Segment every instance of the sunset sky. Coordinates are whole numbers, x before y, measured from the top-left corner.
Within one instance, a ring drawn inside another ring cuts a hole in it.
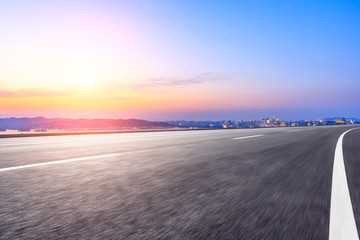
[[[296,1],[155,1],[151,0],[135,1],[65,1],[13,1],[0,1],[0,117],[23,116],[110,118],[139,118],[151,120],[190,120],[251,119],[274,115],[286,120],[311,119],[335,116],[360,117],[360,1]]]

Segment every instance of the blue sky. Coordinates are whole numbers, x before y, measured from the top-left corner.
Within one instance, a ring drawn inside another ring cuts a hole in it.
[[[0,3],[0,49],[3,53],[0,60],[4,68],[0,70],[0,103],[5,107],[1,115],[29,116],[34,115],[77,117],[129,117],[161,120],[182,119],[242,119],[257,118],[270,114],[286,119],[296,119],[319,118],[331,116],[360,117],[360,103],[359,99],[360,81],[359,57],[360,53],[360,1],[50,1],[9,1]],[[96,106],[73,105],[69,109],[69,102],[82,102],[86,99],[105,99],[106,95],[111,99]],[[33,96],[40,92],[44,93],[38,102]],[[40,101],[50,102],[47,107],[41,106]],[[21,92],[27,92],[27,96],[21,96]]]

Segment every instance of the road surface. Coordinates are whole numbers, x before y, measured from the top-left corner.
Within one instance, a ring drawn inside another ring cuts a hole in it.
[[[333,168],[336,145],[342,133],[356,126],[326,127],[247,129],[136,133],[10,138],[0,139],[0,239],[329,239],[330,218],[337,219],[334,213],[330,213],[333,184]],[[354,129],[343,137],[343,161],[345,165],[347,186],[339,188],[350,190],[350,209],[353,208],[353,219],[343,220],[355,222],[355,234],[360,226],[360,129]],[[334,208],[339,209],[334,199]]]

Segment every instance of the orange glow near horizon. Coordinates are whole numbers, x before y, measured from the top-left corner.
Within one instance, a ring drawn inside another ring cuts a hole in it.
[[[134,89],[128,88],[121,92],[117,90],[100,90],[93,89],[89,86],[70,91],[57,92],[56,90],[39,90],[31,89],[9,92],[7,97],[0,98],[0,103],[3,112],[15,115],[30,115],[58,117],[64,116],[69,117],[119,117],[131,118],[135,116],[141,116],[142,112],[155,117],[158,112],[170,111],[191,111],[221,109],[225,110],[238,109],[247,109],[249,106],[255,109],[259,106],[271,107],[274,103],[281,108],[281,98],[271,98],[271,102],[267,100],[265,95],[261,98],[249,91],[243,91],[235,90],[231,92],[223,93],[220,86],[216,86],[212,88],[203,89],[196,87],[166,87],[150,89]],[[84,81],[86,82],[81,84],[92,84],[92,82]],[[6,91],[2,91],[4,96]]]
[[[228,92],[228,97],[224,98],[218,87],[213,89],[202,90],[201,88],[187,87],[162,87],[161,89],[157,87],[153,89],[142,88],[138,89],[130,88],[126,89],[122,92],[108,89],[103,91],[89,88],[79,89],[66,92],[57,92],[54,90],[39,90],[31,89],[8,92],[8,97],[0,98],[0,102],[3,111],[13,114],[27,114],[31,113],[57,115],[65,114],[76,117],[85,115],[88,116],[100,117],[104,111],[125,112],[136,112],[140,113],[141,111],[154,112],[168,110],[190,110],[195,111],[201,109],[205,110],[214,108],[223,109],[230,109],[236,107],[245,107],[250,104],[255,104],[260,101],[248,95],[243,95],[243,106],[239,104],[238,93],[232,93],[233,97]],[[229,103],[229,98],[233,98],[233,104]],[[4,96],[6,91],[2,91]]]

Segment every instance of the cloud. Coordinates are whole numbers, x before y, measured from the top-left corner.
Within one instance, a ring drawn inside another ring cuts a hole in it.
[[[27,98],[46,97],[51,97],[62,96],[66,95],[66,93],[58,91],[56,91],[45,89],[37,89],[29,88],[25,88],[23,89],[19,89],[11,91],[7,90],[1,90],[0,88],[0,98]]]
[[[14,95],[14,92],[5,90],[0,90],[0,98],[9,98],[14,97],[15,93]]]
[[[133,99],[134,98],[128,97],[97,97],[95,98],[85,98],[77,99],[74,101],[83,102],[96,102],[113,101],[121,101]]]
[[[223,78],[222,78],[216,74],[210,72],[206,72],[195,76],[193,77],[186,78],[176,77],[170,77],[152,78],[144,81],[135,85],[135,87],[144,88],[156,87],[177,86],[194,85],[212,81],[223,80]]]
[[[143,83],[138,84],[135,86],[140,87],[151,87],[166,86],[170,86],[187,85],[198,84],[202,83],[202,81],[197,79],[190,79],[172,78],[159,78],[155,79],[150,79]]]

